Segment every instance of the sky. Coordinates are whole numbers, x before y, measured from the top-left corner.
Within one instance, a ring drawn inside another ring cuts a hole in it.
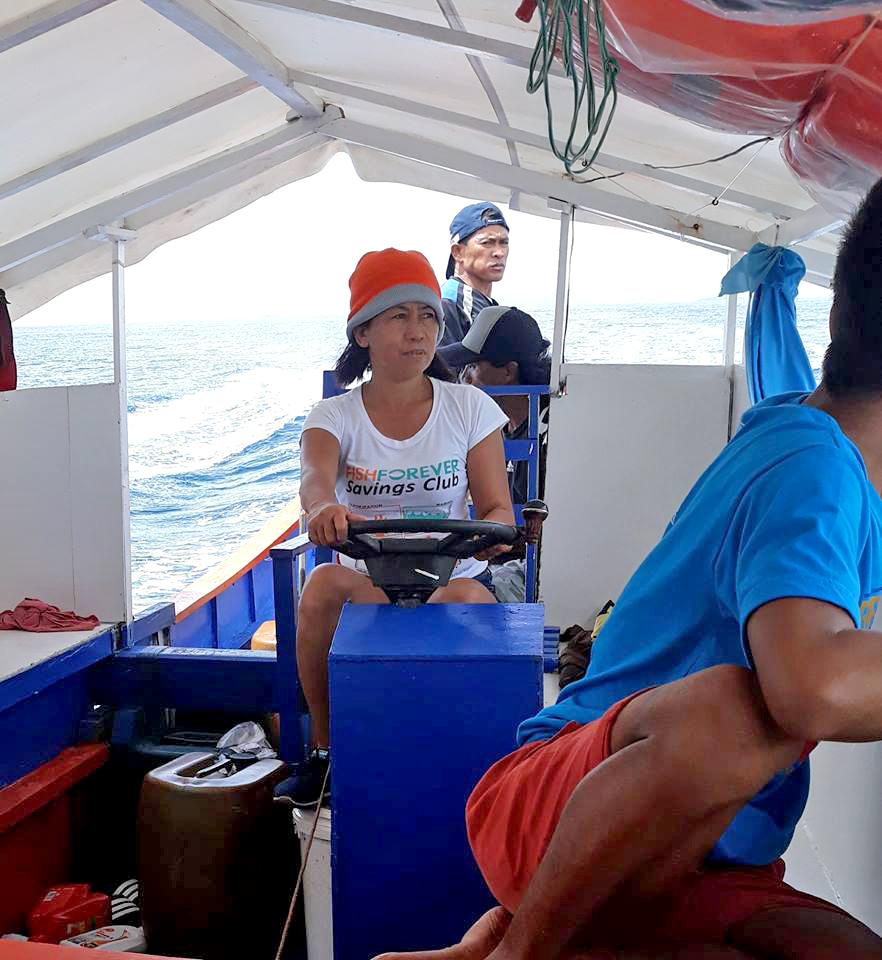
[[[390,246],[423,251],[442,279],[449,249],[449,223],[455,213],[470,200],[403,185],[360,181],[345,155],[337,155],[318,175],[286,186],[235,213],[188,236],[163,245],[142,261],[126,270],[127,324],[169,322],[201,316],[238,322],[290,316],[340,317],[342,323],[348,312],[348,278],[362,253]],[[679,302],[715,297],[728,261],[723,255],[684,242],[634,230],[577,223],[575,229],[570,305]],[[528,309],[554,308],[559,225],[553,220],[504,209],[511,231],[511,252],[505,277],[493,292],[500,302]],[[17,322],[17,326],[111,321],[110,280],[109,274],[72,289]],[[806,285],[802,295],[826,295],[826,291]]]

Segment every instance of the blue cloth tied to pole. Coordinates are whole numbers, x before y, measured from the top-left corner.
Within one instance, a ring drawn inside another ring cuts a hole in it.
[[[806,268],[801,257],[791,249],[758,243],[723,277],[720,296],[748,291],[751,295],[745,329],[744,358],[750,399],[752,404],[773,395],[794,391],[813,391],[817,385],[806,350],[797,329],[795,299]]]

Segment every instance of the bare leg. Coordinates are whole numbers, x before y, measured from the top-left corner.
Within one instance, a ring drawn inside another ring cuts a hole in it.
[[[495,604],[496,600],[489,590],[472,578],[458,578],[449,581],[447,586],[437,589],[429,598],[428,603],[467,604]]]
[[[315,568],[303,589],[298,610],[297,631],[297,661],[299,677],[310,712],[312,739],[315,747],[328,748],[329,738],[328,656],[340,614],[346,602],[388,604],[389,600],[383,591],[373,586],[368,577],[350,568],[335,564],[324,564]]]
[[[567,803],[545,855],[494,958],[553,960],[564,953],[580,932],[587,932],[596,909],[624,886],[643,897],[657,895],[698,866],[742,806],[777,773],[797,760],[804,745],[786,736],[770,718],[753,673],[740,667],[720,666],[655,689],[632,701],[621,713],[612,731],[612,756],[583,779]]]
[[[830,911],[790,907],[778,909],[771,908],[756,915],[730,931],[729,942],[763,960],[880,960],[882,956],[882,939],[854,918]]]

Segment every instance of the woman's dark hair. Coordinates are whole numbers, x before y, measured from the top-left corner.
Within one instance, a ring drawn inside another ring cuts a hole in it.
[[[363,377],[365,373],[371,369],[369,349],[350,341],[336,362],[334,370],[336,382],[341,388],[345,388]],[[451,382],[456,379],[453,372],[445,361],[436,352],[429,367],[424,371],[426,375],[439,380]]]
[[[869,192],[847,227],[839,250],[833,281],[834,300],[831,314],[832,340],[823,360],[823,384],[830,396],[839,397],[863,393],[882,393],[882,179]]]

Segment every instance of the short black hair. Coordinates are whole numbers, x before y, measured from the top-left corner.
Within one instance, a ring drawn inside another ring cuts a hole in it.
[[[839,251],[833,279],[833,305],[831,313],[832,340],[823,360],[823,386],[831,396],[838,397],[860,394],[882,394],[882,179],[871,189],[847,226]]]
[[[369,349],[361,346],[354,341],[350,341],[336,362],[334,370],[336,382],[342,388],[346,388],[356,381],[362,378],[371,367]],[[442,381],[452,382],[456,379],[454,373],[445,361],[436,352],[429,367],[424,371],[426,375]]]

